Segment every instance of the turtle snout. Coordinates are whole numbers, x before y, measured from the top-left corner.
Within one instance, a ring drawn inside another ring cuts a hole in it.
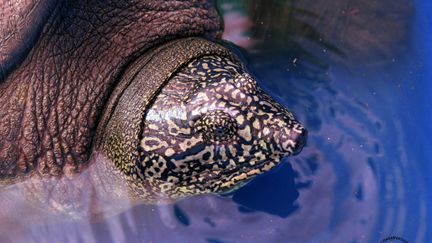
[[[305,145],[307,140],[307,136],[308,132],[307,131],[304,127],[300,125],[297,125],[290,129],[288,128],[283,128],[281,134],[280,132],[280,137],[279,141],[280,145],[282,151],[287,153],[290,155],[295,155],[301,152],[301,151]]]
[[[300,131],[300,133],[294,132],[295,135],[292,137],[294,137],[295,145],[293,151],[293,155],[295,155],[301,152],[307,141],[307,133],[308,135],[307,129],[303,128],[301,128]]]

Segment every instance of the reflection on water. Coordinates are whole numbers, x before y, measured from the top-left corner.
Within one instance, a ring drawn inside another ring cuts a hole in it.
[[[423,69],[421,57],[410,49],[410,44],[421,41],[417,36],[410,35],[410,26],[414,25],[412,4],[409,0],[385,1],[331,1],[327,0],[291,1],[224,1],[218,1],[225,17],[226,37],[251,52],[247,58],[250,68],[262,82],[264,88],[290,109],[309,130],[308,145],[301,154],[286,161],[270,173],[260,176],[238,191],[223,197],[209,195],[185,199],[173,205],[159,206],[138,206],[123,214],[98,222],[39,224],[31,226],[18,236],[29,242],[77,242],[208,242],[212,243],[233,242],[377,242],[388,236],[400,236],[411,242],[426,242],[432,240],[430,226],[426,216],[431,213],[426,200],[429,192],[426,184],[427,168],[423,165],[430,156],[426,153],[417,153],[425,136],[418,127],[428,126],[420,123],[422,114],[412,114],[411,107],[426,100],[419,96],[418,91],[426,87],[427,80],[417,75]]]
[[[233,26],[238,33],[239,28],[235,28],[240,22],[245,23],[244,27],[247,31],[247,35],[253,38],[255,48],[246,47],[250,49],[266,50],[266,52],[286,50],[295,55],[301,55],[305,57],[320,55],[328,56],[345,64],[365,65],[370,66],[390,62],[396,57],[407,51],[413,8],[412,0],[377,1],[359,0],[339,1],[317,0],[304,0],[300,1],[290,0],[285,1],[277,0],[262,1],[258,0],[221,0],[220,3],[222,11],[226,14],[227,26]],[[230,31],[227,37],[241,45],[245,42],[230,38]],[[239,12],[243,13],[243,18],[232,19]]]

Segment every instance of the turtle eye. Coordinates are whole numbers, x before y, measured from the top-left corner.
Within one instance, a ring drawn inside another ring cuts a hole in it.
[[[228,113],[221,111],[214,111],[206,114],[197,121],[194,128],[195,132],[201,133],[204,139],[208,141],[225,141],[231,139],[237,135],[237,124],[235,120]]]
[[[216,127],[214,133],[215,131],[215,137],[223,137],[230,131],[227,131],[226,127]]]

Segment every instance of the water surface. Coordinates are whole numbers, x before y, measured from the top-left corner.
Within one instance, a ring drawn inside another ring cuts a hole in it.
[[[256,75],[264,89],[292,111],[309,130],[308,144],[300,155],[285,160],[277,169],[257,178],[241,189],[224,197],[209,195],[185,199],[174,205],[160,206],[138,206],[116,217],[94,223],[66,223],[39,225],[30,228],[28,235],[23,236],[27,242],[207,242],[211,243],[246,242],[377,242],[389,236],[401,237],[410,242],[432,242],[431,208],[432,196],[431,186],[432,130],[432,47],[431,4],[426,0],[373,1],[369,0],[343,1],[336,0],[278,1],[234,1],[224,0],[217,3],[224,17],[226,29],[223,37],[241,46],[250,71]]]

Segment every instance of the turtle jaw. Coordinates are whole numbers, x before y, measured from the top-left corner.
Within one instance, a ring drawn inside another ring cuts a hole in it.
[[[184,181],[179,183],[178,187],[188,187],[192,186],[201,191],[202,192],[196,194],[215,193],[219,194],[234,190],[240,187],[258,175],[269,171],[279,164],[284,155],[281,153],[274,153],[266,160],[260,161],[256,158],[252,158],[232,168],[228,168],[216,170],[205,170],[196,175],[191,177]]]
[[[290,129],[284,129],[286,132],[281,131],[277,140],[278,144],[278,149],[273,151],[264,157],[268,159],[262,160],[258,159],[258,154],[254,154],[245,159],[245,162],[241,163],[234,167],[215,170],[210,169],[200,172],[191,182],[197,187],[204,188],[203,193],[211,192],[212,193],[225,193],[237,189],[258,175],[262,174],[269,171],[279,164],[283,157],[296,155],[301,152],[307,141],[308,131],[299,123],[295,121],[291,121],[292,125]]]
[[[177,181],[177,186],[181,188],[194,188],[194,194],[215,193],[220,194],[235,190],[249,181],[258,175],[262,174],[269,171],[279,164],[283,157],[296,155],[301,152],[307,141],[307,130],[299,123],[295,120],[290,120],[290,126],[283,127],[280,131],[273,134],[275,136],[271,146],[273,149],[258,150],[246,157],[243,157],[241,163],[237,158],[234,166],[221,167],[221,165],[227,163],[217,162],[209,164],[202,170],[182,180]],[[213,165],[218,165],[215,170]]]
[[[217,187],[216,193],[225,193],[229,191],[237,189],[241,186],[253,179],[255,177],[259,175],[269,171],[275,167],[280,163],[282,156],[278,156],[271,160],[262,162],[252,166],[248,162],[248,165],[244,165],[240,166],[236,171],[232,171],[224,173],[224,175],[227,179]]]

